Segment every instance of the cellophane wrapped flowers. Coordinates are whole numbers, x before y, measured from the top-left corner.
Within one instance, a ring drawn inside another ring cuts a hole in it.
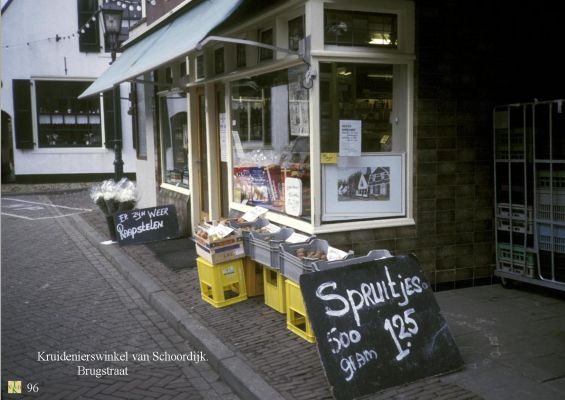
[[[106,216],[110,216],[119,211],[127,211],[134,208],[138,199],[138,193],[135,184],[126,178],[122,178],[118,183],[110,179],[103,182],[92,187],[90,194],[92,199],[95,203]]]

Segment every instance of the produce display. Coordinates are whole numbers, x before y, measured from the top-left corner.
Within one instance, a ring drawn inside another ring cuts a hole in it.
[[[322,250],[312,251],[307,251],[305,248],[301,247],[296,250],[295,255],[300,259],[306,258],[311,259],[324,261],[327,260],[327,256]]]

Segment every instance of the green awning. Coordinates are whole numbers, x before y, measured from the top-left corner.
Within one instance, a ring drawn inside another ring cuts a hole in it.
[[[244,0],[204,0],[170,22],[145,36],[126,49],[107,70],[86,89],[78,98],[82,98],[94,95],[109,90],[114,86],[122,82],[131,80],[183,56],[195,49],[196,45],[213,29],[229,17]]]

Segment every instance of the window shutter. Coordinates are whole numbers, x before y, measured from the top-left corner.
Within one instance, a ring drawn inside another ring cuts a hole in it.
[[[99,26],[98,17],[95,22],[90,20],[98,8],[98,0],[77,0],[78,18],[78,30],[80,30],[86,23],[90,21],[90,27],[84,28],[85,32],[79,34],[79,48],[80,52],[100,52],[100,47]]]
[[[33,149],[34,147],[32,121],[31,99],[30,86],[31,85],[30,80],[13,80],[13,91],[15,132],[16,148],[21,149]]]
[[[108,91],[103,93],[104,117],[105,141],[105,148],[114,148],[114,139],[121,139],[121,113],[119,97],[120,99],[120,87],[119,85]],[[118,99],[117,103],[116,105],[114,99]]]

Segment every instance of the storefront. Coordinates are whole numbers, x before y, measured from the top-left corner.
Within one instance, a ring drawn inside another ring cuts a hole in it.
[[[175,91],[159,93],[160,115],[161,170],[164,188],[184,188],[191,191],[191,221],[227,217],[230,209],[244,212],[257,205],[270,209],[267,217],[272,221],[312,234],[415,224],[412,215],[412,125],[414,38],[413,6],[411,2],[382,3],[377,9],[372,1],[349,4],[314,2],[287,2],[278,8],[242,20],[237,14],[211,33],[212,37],[204,47],[187,55],[185,60],[171,64],[159,71],[159,80],[168,79]],[[244,43],[245,39],[292,50],[296,55]],[[306,37],[310,45],[310,56],[305,59],[298,55],[299,42]],[[187,103],[188,112],[182,114],[180,104]],[[187,65],[189,69],[186,76],[179,70]],[[181,161],[188,154],[188,166]],[[177,89],[186,89],[186,98]],[[241,39],[242,43],[231,43],[232,39]],[[184,79],[187,83],[183,88],[180,83]]]
[[[456,95],[439,96],[438,90],[453,83],[425,75],[433,63],[433,46],[419,63],[416,54],[416,19],[445,23],[427,7],[418,15],[414,1],[274,1],[267,6],[257,1],[222,0],[215,2],[203,1],[186,3],[125,44],[123,56],[88,91],[100,91],[118,82],[133,81],[146,100],[137,110],[137,118],[145,112],[146,168],[142,174],[138,166],[138,186],[158,192],[157,203],[181,202],[189,207],[180,222],[189,231],[202,220],[214,220],[243,213],[256,206],[267,207],[269,221],[329,240],[332,245],[362,255],[373,249],[387,249],[397,254],[415,253],[432,284],[492,278],[493,259],[491,171],[487,152],[481,151],[490,144],[483,118],[474,118],[485,110],[455,111]],[[427,24],[427,38],[436,38],[434,24]],[[483,131],[484,141],[470,138]]]

